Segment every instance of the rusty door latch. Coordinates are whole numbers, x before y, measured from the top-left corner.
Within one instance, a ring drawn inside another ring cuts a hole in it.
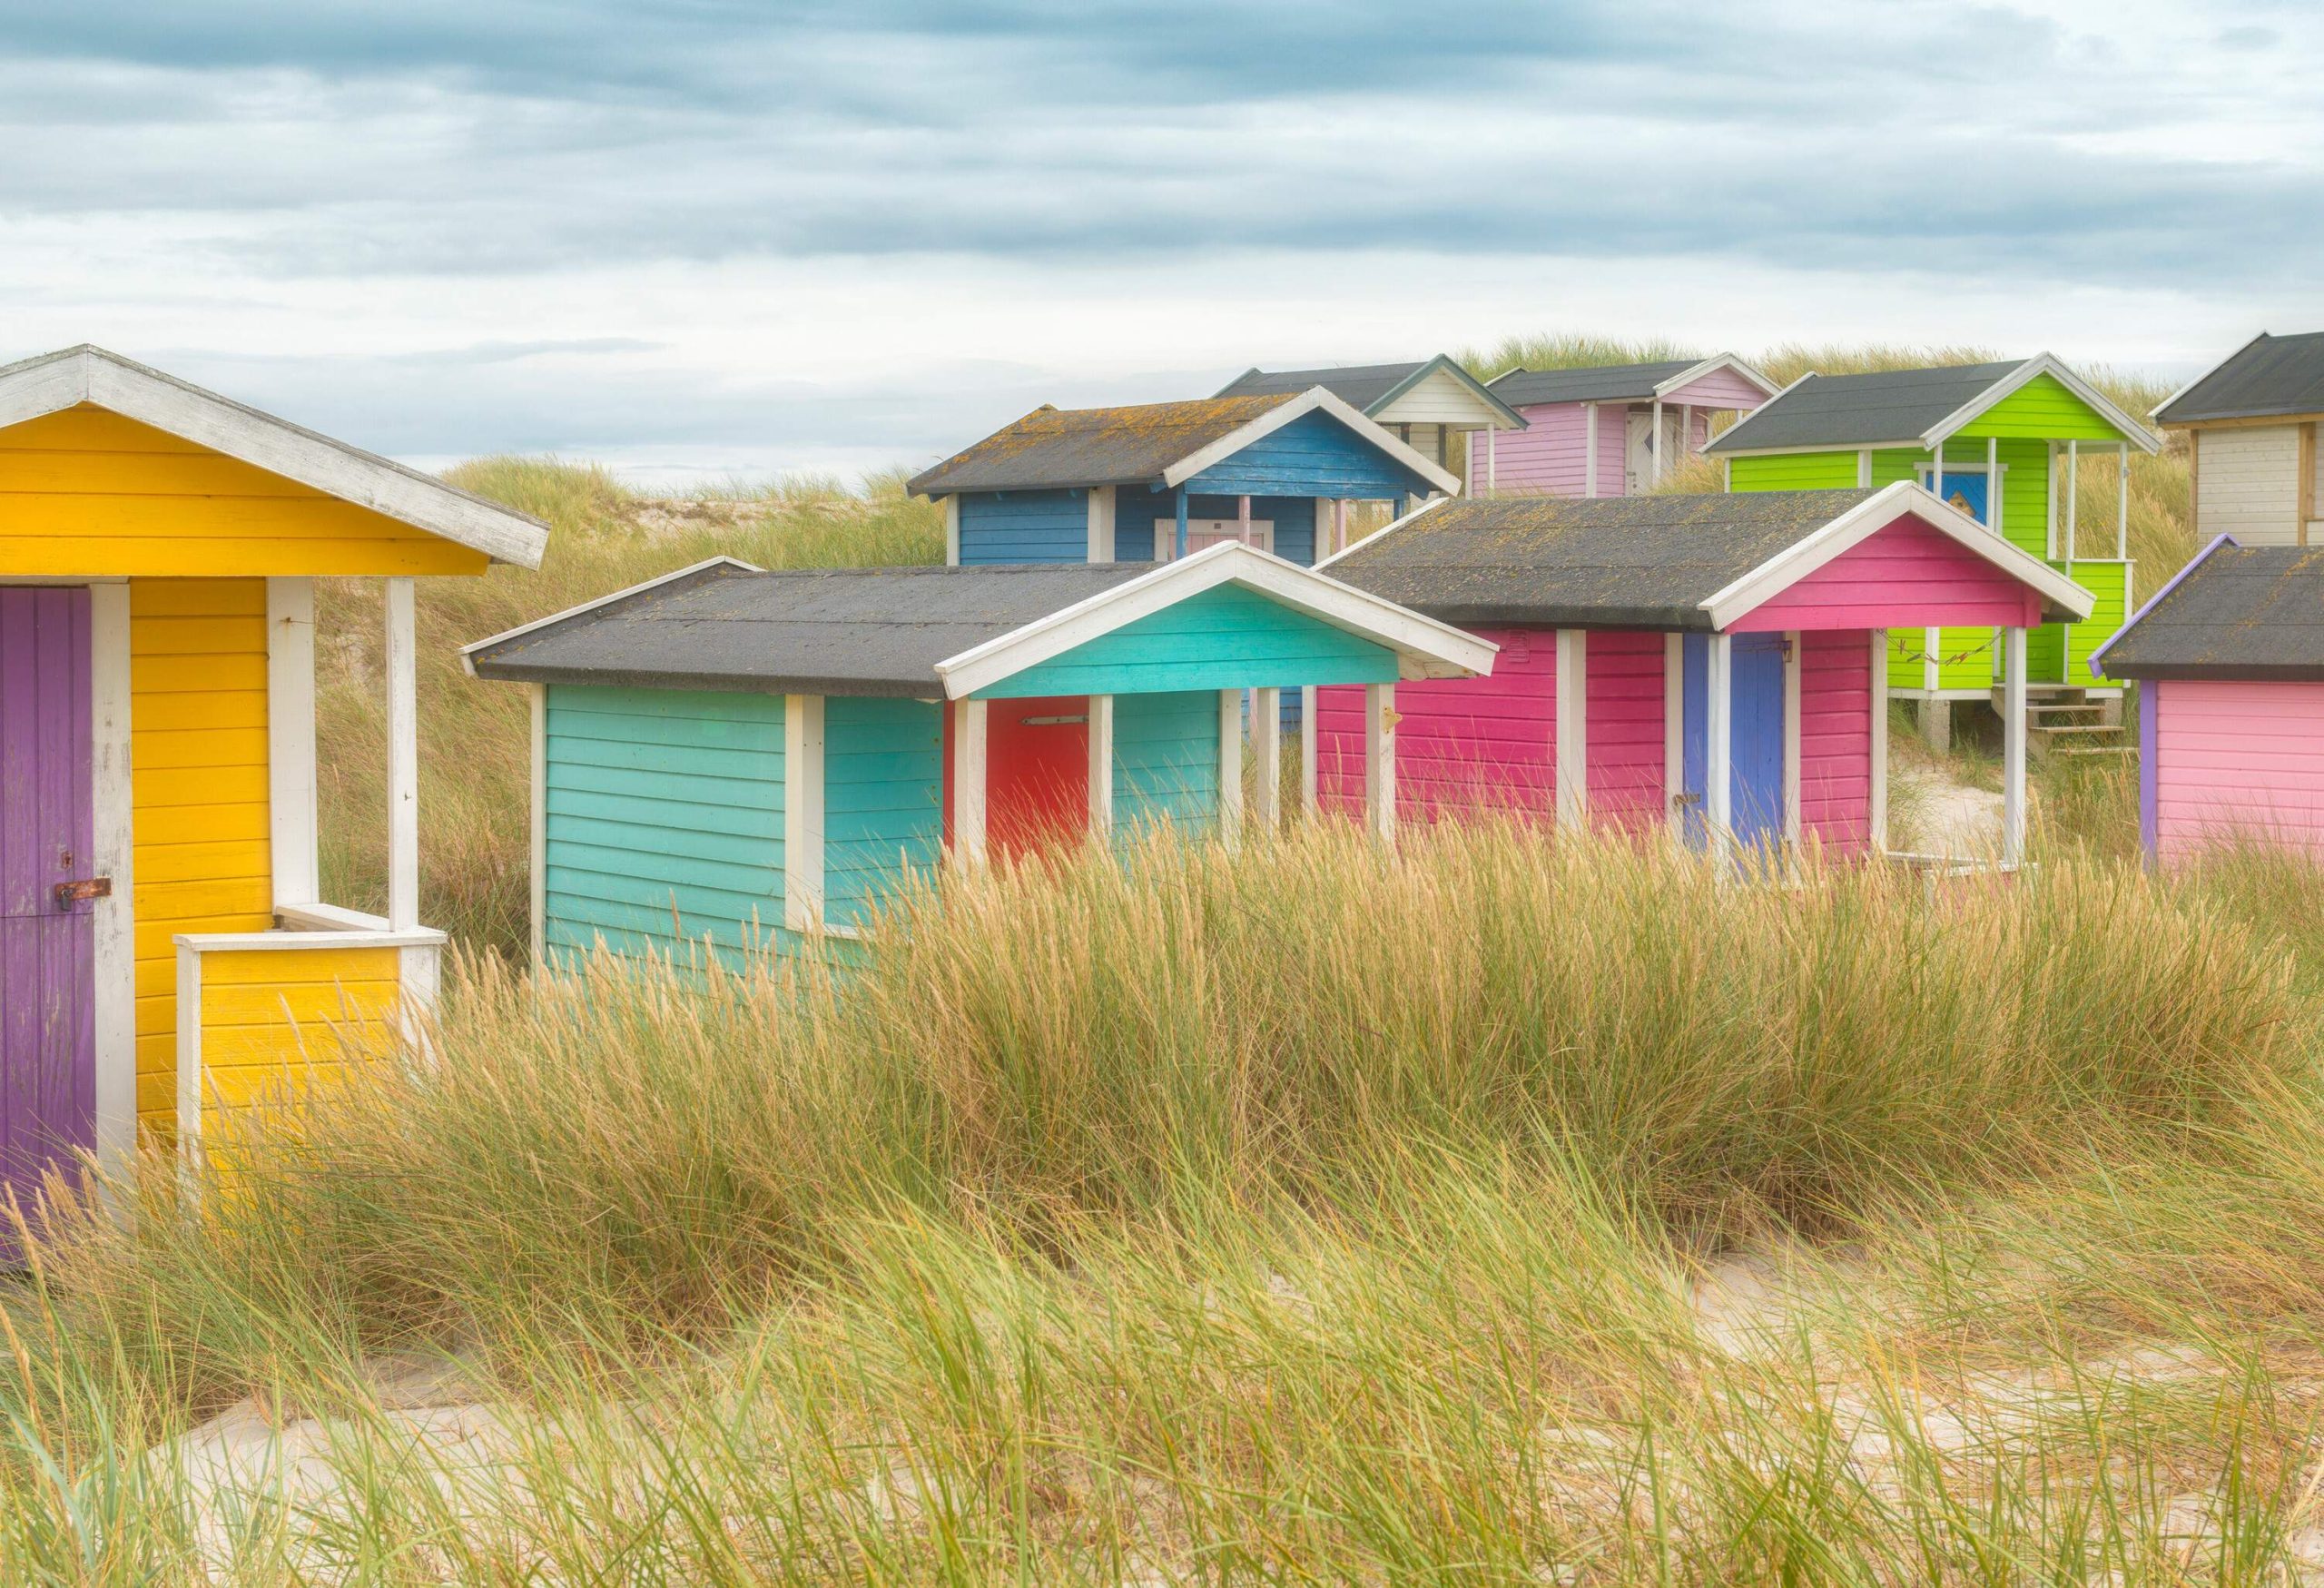
[[[57,883],[53,886],[52,893],[55,909],[61,912],[70,910],[75,903],[108,897],[112,892],[112,880],[108,875]]]

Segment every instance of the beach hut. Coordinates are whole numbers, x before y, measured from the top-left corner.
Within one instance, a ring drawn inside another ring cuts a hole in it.
[[[2026,631],[2043,621],[2087,616],[2087,591],[1911,481],[1881,488],[1612,498],[1466,498],[1433,504],[1324,565],[1331,577],[1491,639],[1501,648],[1490,677],[1403,685],[1385,696],[1324,688],[1308,719],[1309,802],[1343,811],[1381,800],[1382,739],[1393,736],[1393,802],[1422,819],[1482,807],[1638,829],[1670,822],[1695,842],[1766,847],[1813,840],[1847,855],[1886,849],[1886,705],[1875,685],[1890,627],[1980,624],[1999,626],[2022,691]],[[2005,743],[2004,863],[2023,857],[2026,740],[2021,710]]]
[[[43,1173],[89,1149],[117,1165],[143,1125],[192,1141],[216,1109],[239,1107],[300,1072],[301,1035],[432,997],[442,936],[419,921],[413,600],[416,577],[482,575],[493,561],[536,567],[546,544],[542,525],[435,479],[97,349],[82,347],[0,368],[0,1033],[6,1189],[29,1197]],[[389,898],[386,918],[340,909],[321,898],[317,862],[313,580],[324,575],[384,583]]]
[[[1507,371],[1488,384],[1488,390],[1526,419],[1526,430],[1501,440],[1492,458],[1492,486],[1502,492],[1590,498],[1627,496],[1650,490],[1661,483],[1669,466],[1693,454],[1709,439],[1717,413],[1749,413],[1776,392],[1776,383],[1731,352],[1709,358],[1558,370]]]
[[[1297,392],[1073,410],[1042,407],[911,480],[907,488],[944,503],[949,565],[1164,562],[1232,539],[1304,566],[1345,544],[1351,501],[1405,501],[1459,489],[1458,478],[1403,443],[1332,392],[1319,387]]]
[[[1500,432],[1524,429],[1527,421],[1455,360],[1442,354],[1423,361],[1268,371],[1252,368],[1214,395],[1224,398],[1297,393],[1322,386],[1444,469],[1461,471],[1465,494],[1489,494],[1492,486]]]
[[[1166,565],[911,567],[764,572],[724,557],[466,647],[474,676],[527,684],[534,698],[533,915],[536,955],[547,964],[602,943],[622,956],[684,955],[704,945],[729,960],[762,943],[790,953],[858,939],[881,901],[911,876],[1105,833],[1165,822],[1236,837],[1245,817],[1243,691],[1259,693],[1249,724],[1257,822],[1279,818],[1275,693],[1332,683],[1380,691],[1400,681],[1462,677],[1491,667],[1492,644],[1258,550],[1229,542]]]
[[[2261,334],[2167,400],[2154,415],[2159,426],[2188,431],[2197,533],[2203,538],[2230,533],[2241,547],[2324,545],[2324,502],[2318,487],[2319,431],[2324,424],[2324,332],[2283,336]]]
[[[2142,838],[2149,857],[2164,863],[2187,859],[2212,843],[2255,841],[2288,845],[2324,859],[2324,547],[2241,544],[2235,537],[2218,536],[2093,658],[2092,666],[2138,682]]]
[[[2152,454],[2160,439],[2056,359],[2043,354],[2024,360],[1837,376],[1808,374],[1709,443],[1706,451],[1724,463],[1728,488],[1736,491],[1869,487],[1915,480],[2032,556],[2050,562],[2092,593],[2094,605],[2081,621],[2043,625],[2027,638],[2028,702],[2039,713],[2069,715],[2094,700],[2119,701],[2119,682],[2089,676],[2085,662],[2132,609],[2133,570],[2127,545],[2129,456],[2133,449]],[[1893,629],[1887,679],[1891,695],[1916,701],[1925,735],[1940,746],[1948,740],[1953,703],[1991,700],[2003,680],[1999,632],[1986,626]],[[2083,458],[2095,450],[2113,459],[2117,489],[2112,525],[2080,524],[2074,481]]]

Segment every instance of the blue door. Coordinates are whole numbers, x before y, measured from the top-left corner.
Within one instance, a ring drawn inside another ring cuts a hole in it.
[[[1784,661],[1780,635],[1738,635],[1732,639],[1730,817],[1737,842],[1745,846],[1778,844],[1783,837]],[[1705,828],[1708,751],[1708,636],[1689,633],[1682,641],[1681,795],[1676,814],[1686,843],[1702,848]]]
[[[1943,478],[1943,486],[1938,494],[1945,501],[1968,514],[1981,523],[1990,525],[1988,478],[1984,473],[1957,473],[1948,470]]]

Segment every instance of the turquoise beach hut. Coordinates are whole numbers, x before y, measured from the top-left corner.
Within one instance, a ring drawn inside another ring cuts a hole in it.
[[[1316,686],[1359,685],[1384,704],[1399,680],[1468,676],[1491,669],[1492,644],[1241,543],[1223,543],[1170,563],[765,571],[720,557],[465,647],[471,676],[527,684],[533,693],[533,932],[537,962],[605,945],[627,957],[776,946],[860,937],[881,902],[910,877],[1157,823],[1237,836],[1246,814],[1244,690],[1258,694],[1249,718],[1254,814],[1264,824],[1279,816],[1279,693]],[[1375,711],[1384,728],[1372,737],[1375,831],[1393,826],[1393,716]]]

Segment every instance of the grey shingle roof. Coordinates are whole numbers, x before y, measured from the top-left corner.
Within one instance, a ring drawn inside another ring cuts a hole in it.
[[[1963,366],[1806,378],[1713,439],[1704,450],[1712,455],[1739,451],[1862,445],[1913,440],[2024,366],[2023,360]]]
[[[1218,397],[1233,397],[1294,394],[1320,385],[1360,410],[1368,412],[1374,405],[1424,368],[1427,360],[1397,363],[1273,371],[1252,370],[1220,390]]]
[[[2156,412],[2156,419],[2164,424],[2183,424],[2210,419],[2324,413],[2324,331],[2280,337],[2263,334]]]
[[[862,568],[760,572],[720,566],[517,636],[469,656],[478,676],[505,680],[933,698],[942,692],[934,664],[1151,571],[1150,564],[1059,564],[1015,567]]]
[[[2103,651],[2104,672],[2113,676],[2324,679],[2324,547],[2219,546],[2189,570]]]
[[[1688,359],[1620,365],[1541,370],[1516,370],[1505,373],[1488,383],[1488,389],[1513,407],[1581,401],[1651,400],[1657,386],[1702,361]]]
[[[1098,409],[1066,409],[1044,406],[911,479],[907,490],[931,496],[969,491],[1052,488],[1151,482],[1159,479],[1167,468],[1293,399],[1293,392],[1258,396],[1209,399]]]
[[[1709,629],[1701,602],[1877,493],[1870,488],[1813,491],[1648,496],[1585,499],[1550,498],[1459,498],[1441,503],[1404,526],[1358,546],[1325,571],[1349,584],[1443,621],[1457,624]]]

